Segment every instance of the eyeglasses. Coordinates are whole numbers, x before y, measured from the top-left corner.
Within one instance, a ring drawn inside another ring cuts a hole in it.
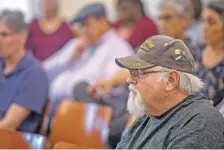
[[[167,71],[150,71],[144,72],[141,70],[129,70],[131,75],[133,79],[137,81],[141,81],[142,80],[148,76],[152,73],[165,72],[169,72]]]
[[[168,21],[174,18],[174,16],[170,15],[162,15],[164,16],[160,16],[159,15],[158,20],[160,20]]]
[[[0,31],[0,36],[2,37],[6,37],[11,36],[15,33],[2,31],[1,33]]]

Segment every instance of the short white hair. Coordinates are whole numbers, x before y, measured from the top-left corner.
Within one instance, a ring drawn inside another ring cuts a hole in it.
[[[158,80],[160,80],[167,81],[168,79],[169,74],[168,72],[172,71],[176,71],[179,75],[180,79],[179,82],[179,86],[180,90],[181,90],[190,95],[193,95],[201,91],[201,90],[204,86],[204,84],[201,80],[201,79],[194,75],[189,73],[177,71],[172,69],[164,68],[166,67],[157,66],[155,67],[153,67],[153,71],[165,71],[158,74]]]

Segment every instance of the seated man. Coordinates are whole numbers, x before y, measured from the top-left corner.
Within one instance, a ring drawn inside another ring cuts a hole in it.
[[[166,36],[158,35],[150,38],[142,44],[137,54],[127,57],[116,59],[116,63],[122,68],[126,68],[130,71],[130,75],[128,78],[130,93],[130,97],[128,101],[128,109],[130,113],[141,113],[139,117],[132,125],[123,137],[119,144],[117,145],[117,149],[220,149],[224,148],[224,138],[223,134],[224,128],[224,119],[220,113],[211,105],[207,99],[198,93],[203,86],[203,82],[197,77],[193,75],[194,65],[194,60],[191,53],[183,41]]]
[[[13,11],[3,10],[0,15],[0,70],[0,100],[1,98],[0,107],[0,128],[4,128],[34,133],[38,131],[43,113],[43,111],[47,101],[48,89],[48,84],[47,77],[44,72],[41,68],[40,64],[33,58],[33,56],[25,52],[24,47],[24,43],[26,39],[27,32],[27,28],[24,16],[21,12],[17,11]]]
[[[83,33],[79,39],[73,39],[67,44],[59,52],[55,54],[44,62],[43,61],[43,65],[48,75],[50,82],[50,98],[54,101],[61,100],[67,98],[73,99],[73,89],[81,82],[85,82],[90,83],[94,82],[99,79],[103,79],[109,76],[114,73],[120,69],[114,62],[114,59],[119,56],[125,56],[129,55],[133,53],[131,46],[124,40],[119,37],[114,29],[112,29],[108,21],[107,21],[105,9],[103,5],[98,3],[94,3],[82,8],[75,18],[74,17],[73,23],[77,22],[82,23]],[[118,92],[114,92],[115,95],[121,93],[118,89]]]

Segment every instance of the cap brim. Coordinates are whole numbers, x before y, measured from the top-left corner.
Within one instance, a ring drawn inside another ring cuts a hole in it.
[[[85,17],[76,17],[73,19],[71,19],[73,20],[69,23],[72,24],[79,22],[83,22],[81,21],[85,20]]]
[[[150,68],[155,66],[155,64],[148,63],[147,61],[141,59],[135,55],[131,56],[120,58],[115,59],[116,64],[121,67],[124,68],[136,70],[134,69],[143,69]]]

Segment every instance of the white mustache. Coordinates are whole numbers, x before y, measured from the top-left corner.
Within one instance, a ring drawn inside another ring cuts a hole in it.
[[[134,86],[133,85],[129,85],[129,91],[130,89],[129,97],[128,101],[127,108],[130,113],[134,115],[138,114],[138,115],[142,113],[143,112],[144,112],[143,104],[141,103],[142,99],[141,101],[141,96],[138,89]]]
[[[130,86],[128,87],[130,91],[134,91],[136,94],[138,92],[137,88],[132,85],[128,85]]]

